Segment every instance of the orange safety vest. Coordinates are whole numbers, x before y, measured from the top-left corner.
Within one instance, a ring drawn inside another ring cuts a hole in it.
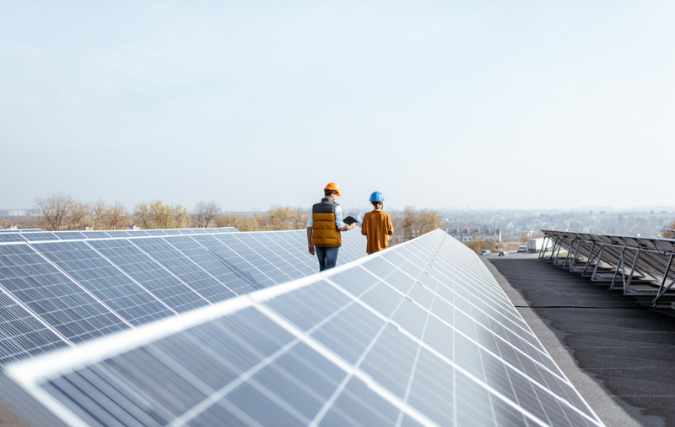
[[[335,208],[340,205],[328,198],[322,198],[321,202],[313,205],[312,212],[313,227],[312,234],[312,244],[316,247],[341,247],[341,234],[337,227],[336,223]]]

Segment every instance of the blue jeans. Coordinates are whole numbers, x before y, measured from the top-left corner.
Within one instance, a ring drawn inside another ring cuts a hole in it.
[[[319,262],[320,270],[321,271],[335,267],[337,260],[339,247],[315,247],[316,254]]]

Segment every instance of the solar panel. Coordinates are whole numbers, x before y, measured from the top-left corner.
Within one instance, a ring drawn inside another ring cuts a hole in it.
[[[415,426],[455,425],[500,426],[596,426],[603,425],[539,343],[477,256],[439,229],[420,238],[323,273],[233,299],[83,345],[7,367],[2,395],[36,425],[150,425],[363,426],[386,425]]]
[[[235,233],[244,236],[229,242],[250,252],[250,260],[239,256],[218,235],[233,234],[234,229],[218,229],[219,233],[174,234],[165,232],[162,237],[152,237],[134,230],[115,232],[94,231],[41,233],[12,233],[18,240],[3,243],[0,235],[0,294],[6,297],[0,300],[0,364],[64,345],[71,345],[125,328],[134,328],[142,324],[215,303],[259,289],[313,274],[318,270],[316,259],[306,254],[305,244],[294,244],[295,236],[306,235],[304,230],[277,232]],[[39,237],[28,243],[21,237],[28,234],[44,234],[62,237],[49,240]],[[282,268],[290,272],[269,277],[264,272],[282,272]]]
[[[201,268],[217,280],[233,293],[238,295],[250,292],[256,289],[249,284],[249,282],[241,277],[220,258],[215,254],[189,236],[172,236],[164,239],[188,258],[197,264]],[[216,302],[221,299],[215,297],[211,302]],[[224,296],[229,294],[223,293]]]
[[[112,263],[84,241],[74,242],[37,243],[33,247],[51,261],[62,271],[94,296],[104,305],[131,325],[138,325],[175,314],[150,292]]]
[[[210,302],[196,292],[188,285],[166,269],[129,240],[123,239],[115,239],[113,240],[93,240],[88,242],[90,246],[113,263],[127,275],[146,289],[165,304],[169,309],[177,313],[182,312],[206,305]]]
[[[27,245],[14,244],[0,246],[0,285],[5,294],[46,325],[50,325],[51,331],[68,343],[76,343],[130,327],[124,321],[101,305],[97,299]]]
[[[52,233],[59,239],[62,240],[80,240],[85,238],[85,234],[81,232],[71,231],[63,231],[61,232]]]
[[[672,266],[675,255],[675,239],[651,237],[594,234],[552,230],[542,230],[548,243],[552,243],[549,261],[566,269],[589,277],[593,280],[610,282],[609,289],[621,286],[624,293],[635,295],[650,295],[655,296],[651,304],[656,305],[661,297],[675,284],[675,270]],[[549,245],[543,245],[539,256],[544,259]],[[638,281],[641,287],[635,286]],[[565,255],[560,255],[564,249]]]
[[[106,230],[106,234],[110,237],[114,238],[119,237],[131,237],[132,233],[126,230]]]
[[[29,232],[31,233],[26,232],[21,234],[24,239],[28,241],[42,241],[55,240],[59,240],[55,233],[49,232]]]
[[[80,233],[84,236],[85,239],[93,239],[106,238],[111,237],[108,231],[84,231]],[[55,235],[59,236],[61,232],[54,232]]]
[[[0,233],[0,242],[24,242],[26,241],[23,237],[22,238],[20,233]]]
[[[168,242],[174,241],[169,237],[164,238],[132,239],[130,242],[139,248],[155,261],[160,264],[173,275],[205,300],[210,302],[214,302],[229,298],[236,295],[230,289],[214,277],[175,247]]]

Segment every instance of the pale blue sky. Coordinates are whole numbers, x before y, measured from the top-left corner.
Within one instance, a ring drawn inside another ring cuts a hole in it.
[[[215,200],[226,210],[266,209],[271,205],[310,206],[329,180],[341,185],[343,206],[362,206],[374,189],[384,192],[389,207],[560,208],[597,205],[616,206],[675,205],[673,161],[675,157],[675,1],[587,1],[554,2],[530,1],[397,1],[97,2],[0,1],[0,106],[1,208],[32,207],[35,198],[66,191],[83,201],[121,201],[131,208],[138,202],[159,199],[192,207],[200,200]]]

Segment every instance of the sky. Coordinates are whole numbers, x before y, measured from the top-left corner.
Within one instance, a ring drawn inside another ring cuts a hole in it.
[[[200,201],[216,201],[226,212],[285,206],[308,208],[321,198],[324,186],[331,181],[340,185],[342,206],[365,206],[371,191],[384,192],[386,208],[451,208],[546,209],[591,206],[675,206],[675,77],[675,1],[450,1],[252,1],[241,2],[213,1],[112,2],[46,1],[0,2],[0,209],[33,207],[37,198],[65,192],[82,201],[122,202],[129,207],[155,199],[192,208]]]

